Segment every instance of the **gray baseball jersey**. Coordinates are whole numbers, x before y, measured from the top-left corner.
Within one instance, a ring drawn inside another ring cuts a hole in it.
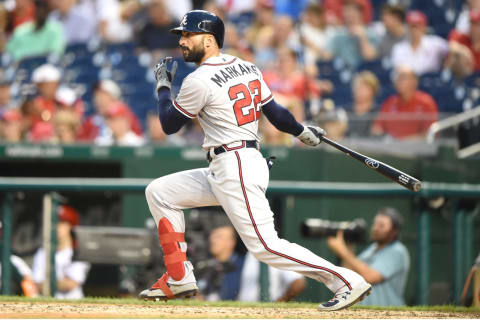
[[[258,120],[261,114],[261,107],[273,99],[272,93],[264,81],[260,70],[253,64],[227,54],[222,54],[216,57],[210,57],[193,72],[184,79],[180,91],[173,104],[178,111],[190,118],[198,118],[199,122],[205,133],[205,139],[202,147],[206,150],[213,147],[243,140],[259,140],[258,129]]]

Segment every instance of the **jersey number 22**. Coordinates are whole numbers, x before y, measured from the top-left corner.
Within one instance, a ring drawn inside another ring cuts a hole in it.
[[[233,106],[234,113],[239,127],[240,126],[253,122],[259,119],[261,114],[258,104],[261,100],[261,84],[259,80],[253,80],[248,83],[248,87],[243,83],[230,87],[229,91],[228,91],[230,99],[235,102]]]

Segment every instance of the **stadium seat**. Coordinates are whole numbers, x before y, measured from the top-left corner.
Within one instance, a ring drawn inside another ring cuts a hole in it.
[[[444,90],[438,90],[437,92],[433,92],[432,96],[434,96],[438,106],[439,112],[446,113],[458,113],[463,111],[463,98],[459,98],[456,94],[455,90],[450,89],[449,91],[447,87],[445,87]]]
[[[366,70],[370,71],[376,75],[379,80],[381,84],[391,83],[391,69],[385,69],[384,64],[381,59],[370,61],[365,61],[360,64],[357,68],[357,72],[365,71]]]
[[[79,61],[68,66],[64,68],[64,77],[66,81],[71,82],[76,82],[86,84],[98,81],[99,76],[100,68],[96,66],[90,61],[85,61],[81,62]]]
[[[379,93],[378,93],[376,98],[377,106],[380,107],[383,102],[391,96],[397,93],[396,92],[396,91],[393,85],[393,84],[388,83],[386,84],[381,84]]]
[[[126,94],[123,96],[124,100],[130,107],[137,117],[139,118],[143,128],[146,129],[146,121],[147,115],[151,110],[155,111],[157,108],[157,101],[154,92],[154,87],[150,84],[149,86],[147,85],[132,91],[129,90],[130,94]]]
[[[426,73],[420,76],[419,79],[419,86],[421,90],[428,90],[431,88],[443,87],[446,82],[442,79],[441,73],[437,72],[433,72],[431,73]]]
[[[463,109],[463,102],[466,97],[466,91],[463,84],[459,85],[455,83],[451,79],[443,77],[442,73],[428,73],[421,76],[419,80],[419,89],[433,96],[438,106],[440,112],[447,113],[452,113],[461,112]]]
[[[465,84],[467,87],[478,88],[480,87],[480,72],[477,72],[473,74],[465,79]]]
[[[146,81],[146,76],[147,70],[143,68],[133,68],[133,67],[128,70],[120,69],[113,69],[111,75],[112,80],[113,80],[118,83],[122,83],[134,85],[138,83],[142,83]]]
[[[31,77],[34,70],[38,67],[48,62],[48,57],[46,56],[38,56],[40,57],[35,57],[22,59],[19,63],[18,62],[17,69],[15,75],[15,80],[21,83],[27,83],[31,82]]]
[[[335,68],[332,61],[317,61],[316,65],[317,67],[318,74],[320,78],[327,78],[335,75],[339,73],[338,72]]]
[[[134,55],[135,47],[137,45],[133,42],[123,42],[125,43],[109,44],[105,45],[104,50],[107,55],[109,55],[115,53],[119,53],[123,55]]]
[[[88,68],[93,67],[95,66],[93,62],[93,56],[89,55],[83,55],[81,56],[74,56],[67,60],[67,58],[63,59],[63,67],[66,68]]]
[[[124,54],[117,52],[115,53],[107,54],[106,56],[108,61],[112,66],[120,68],[125,69],[129,68],[130,66],[135,67],[140,67],[140,64],[137,56],[132,54]]]
[[[371,0],[372,5],[374,14],[373,15],[373,19],[374,21],[382,19],[381,18],[381,9],[383,5],[392,1],[386,0]]]
[[[336,107],[341,107],[348,111],[349,110],[351,110],[352,102],[353,101],[351,87],[350,85],[338,85],[340,86],[335,86],[334,91],[329,95],[325,96],[325,98],[329,98],[333,100],[334,102]]]
[[[318,61],[316,65],[317,65],[317,70],[318,78],[324,80],[328,80],[332,82],[335,87],[347,84],[351,79],[351,72],[348,70],[342,69],[344,70],[338,70],[334,62],[326,61]]]
[[[22,59],[19,63],[17,68],[34,69],[38,67],[43,64],[47,63],[47,56],[37,56],[39,57],[34,57]]]
[[[230,17],[230,22],[233,23],[240,34],[243,34],[247,28],[251,26],[255,18],[255,16],[254,12],[245,12],[238,15]]]
[[[447,37],[449,32],[454,28],[455,24],[456,17],[458,16],[458,6],[457,2],[461,2],[462,1],[448,0],[438,0],[434,1],[416,0],[412,0],[411,9],[415,9],[419,10],[423,12],[427,15],[428,19],[428,23],[431,28],[433,28],[433,33],[444,38]]]
[[[81,56],[79,55],[91,54],[90,50],[89,50],[87,45],[82,43],[78,43],[80,44],[72,44],[68,45],[65,49],[65,54],[72,53],[76,55]]]
[[[98,72],[92,72],[76,73],[74,72],[70,73],[66,72],[65,75],[66,81],[70,83],[74,83],[88,85],[93,85],[98,82],[99,78]],[[67,75],[69,75],[68,79]]]

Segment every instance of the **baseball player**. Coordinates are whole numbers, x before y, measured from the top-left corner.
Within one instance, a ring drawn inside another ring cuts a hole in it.
[[[171,100],[170,89],[176,70],[176,62],[172,64],[171,71],[166,70],[171,58],[165,58],[155,67],[160,121],[165,134],[174,134],[190,119],[197,118],[206,135],[202,147],[206,151],[209,167],[178,172],[154,180],[146,187],[146,196],[150,211],[157,225],[167,271],[152,287],[141,292],[139,297],[150,300],[163,300],[192,296],[198,291],[192,265],[186,258],[187,245],[184,238],[185,226],[183,209],[205,206],[222,206],[249,251],[259,260],[279,269],[295,271],[325,284],[334,294],[333,299],[319,305],[319,309],[331,311],[346,308],[361,300],[370,293],[371,287],[360,275],[348,269],[338,267],[300,246],[279,238],[274,228],[273,215],[265,195],[269,179],[268,165],[259,150],[258,120],[263,113],[277,129],[292,134],[309,146],[317,146],[321,141],[319,137],[325,133],[320,127],[307,127],[297,122],[289,111],[276,103],[259,70],[254,64],[220,52],[223,44],[225,30],[222,20],[208,11],[192,10],[184,16],[179,26],[170,31],[181,36],[179,42],[185,62],[193,62],[199,67],[185,78],[176,99]]]

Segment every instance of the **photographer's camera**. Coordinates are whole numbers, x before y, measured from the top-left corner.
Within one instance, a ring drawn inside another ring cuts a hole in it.
[[[332,221],[324,219],[310,218],[304,221],[301,227],[301,232],[304,237],[315,238],[325,238],[331,236],[336,236],[338,230],[343,230],[345,241],[352,243],[364,243],[366,240],[367,225],[365,219],[356,219],[352,221]]]

